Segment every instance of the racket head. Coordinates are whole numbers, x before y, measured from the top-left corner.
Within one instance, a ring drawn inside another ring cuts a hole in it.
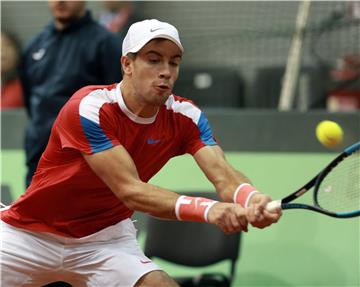
[[[341,217],[345,218],[359,216],[360,214],[360,142],[358,142],[348,148],[328,165],[319,175],[316,180],[314,188],[314,205],[320,209],[335,214],[334,217]]]

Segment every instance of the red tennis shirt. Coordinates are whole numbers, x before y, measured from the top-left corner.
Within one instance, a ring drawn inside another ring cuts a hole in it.
[[[162,168],[170,158],[186,153],[193,154],[205,145],[216,145],[209,125],[204,113],[189,100],[173,95],[171,95],[153,118],[141,118],[132,113],[126,106],[121,95],[120,83],[107,86],[87,86],[75,93],[61,110],[53,126],[47,147],[41,158],[31,184],[24,194],[7,209],[1,213],[2,220],[16,227],[35,231],[48,232],[70,237],[84,237],[132,216],[133,211],[126,207],[90,168],[81,153],[92,154],[120,145],[124,146],[134,161],[141,180],[146,182]]]

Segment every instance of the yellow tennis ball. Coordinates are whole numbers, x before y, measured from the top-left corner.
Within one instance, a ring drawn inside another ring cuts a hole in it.
[[[325,120],[319,123],[316,128],[316,135],[321,144],[328,148],[332,148],[336,146],[342,142],[343,138],[343,131],[339,124],[333,121]]]

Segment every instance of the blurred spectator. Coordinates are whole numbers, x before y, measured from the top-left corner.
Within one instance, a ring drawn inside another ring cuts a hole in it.
[[[1,30],[1,109],[5,109],[18,108],[24,106],[23,100],[23,96],[22,89],[20,81],[18,77],[18,68],[21,50],[20,44],[17,38],[12,34]]]
[[[336,67],[330,71],[330,75],[333,85],[328,95],[327,102],[327,107],[329,111],[336,112],[355,112],[360,110],[360,48],[359,37],[347,41],[353,44],[353,53],[346,53],[336,60]],[[348,23],[359,23],[360,17],[360,2],[355,1],[345,3],[346,10],[345,19]],[[358,24],[357,27],[357,31],[358,31]]]
[[[23,54],[21,80],[23,85],[25,104],[30,120],[26,130],[25,139],[26,165],[28,169],[25,183],[29,185],[40,158],[47,144],[53,122],[64,103],[70,98],[75,91],[86,85],[108,84],[117,82],[121,80],[121,69],[120,65],[121,49],[121,43],[118,38],[104,28],[93,19],[90,12],[86,10],[86,3],[82,1],[49,1],[49,7],[53,17],[53,21],[29,43]]]
[[[139,13],[138,6],[139,4],[132,1],[103,1],[104,9],[99,17],[99,22],[104,26],[110,31],[118,35],[122,42],[130,25],[136,22],[143,20],[144,16]]]
[[[340,59],[338,61],[339,65],[336,69],[332,70],[330,75],[334,87],[332,87],[328,95],[327,102],[327,107],[329,111],[336,112],[352,112],[360,110],[360,53],[358,54],[351,54],[345,55]]]

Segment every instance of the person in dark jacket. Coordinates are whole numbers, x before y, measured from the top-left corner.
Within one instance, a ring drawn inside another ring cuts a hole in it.
[[[25,104],[30,120],[26,129],[25,138],[25,147],[27,171],[26,184],[28,186],[36,169],[39,160],[47,144],[53,122],[61,108],[74,92],[83,86],[117,82],[121,81],[121,68],[120,64],[121,50],[121,41],[94,20],[90,12],[86,10],[86,3],[82,1],[49,1],[50,10],[53,16],[53,21],[29,43],[24,51],[20,70],[21,74],[21,80],[24,90],[24,96]]]
[[[144,17],[141,11],[141,1],[113,1],[102,1],[103,9],[99,16],[99,23],[118,36],[121,41],[123,41],[130,26],[134,23],[143,20]]]

